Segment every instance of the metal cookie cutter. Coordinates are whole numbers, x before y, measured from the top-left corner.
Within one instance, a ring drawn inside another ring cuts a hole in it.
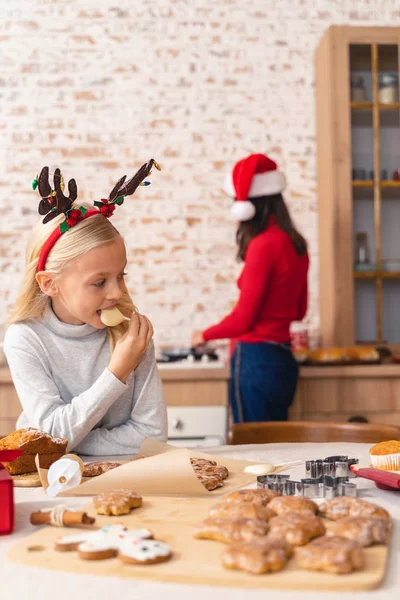
[[[356,475],[351,471],[350,466],[359,463],[358,459],[342,455],[331,456],[324,459],[310,460],[306,462],[306,475],[310,478],[320,478],[326,475],[333,477],[339,477],[354,478]]]
[[[289,475],[276,475],[257,476],[257,487],[273,490],[278,492],[284,496],[302,496],[310,498],[333,498],[337,496],[349,496],[356,497],[357,493],[357,489],[355,484],[349,482],[348,477],[334,477],[327,475],[317,478],[304,478],[299,481],[291,480]]]

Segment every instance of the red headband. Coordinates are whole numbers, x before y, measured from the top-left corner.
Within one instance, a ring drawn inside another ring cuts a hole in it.
[[[116,184],[110,193],[108,199],[103,199],[99,202],[94,202],[95,209],[87,209],[83,207],[73,208],[73,204],[77,197],[77,187],[74,179],[70,180],[68,184],[69,197],[65,196],[63,192],[65,188],[63,178],[59,169],[54,171],[54,189],[50,188],[48,167],[43,168],[39,177],[36,177],[32,184],[34,191],[37,187],[42,198],[39,204],[39,214],[46,215],[43,220],[43,224],[61,214],[65,214],[65,220],[51,234],[42,247],[39,256],[37,271],[44,271],[48,255],[51,250],[62,234],[82,221],[92,216],[100,214],[107,218],[111,217],[117,205],[121,205],[124,201],[125,197],[133,194],[139,185],[150,185],[150,182],[142,182],[146,177],[150,175],[153,164],[158,170],[162,170],[160,166],[154,159],[149,159],[129,181],[125,183],[126,176],[122,177]]]

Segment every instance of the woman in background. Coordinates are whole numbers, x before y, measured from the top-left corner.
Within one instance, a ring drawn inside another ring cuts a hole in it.
[[[298,367],[291,351],[290,340],[290,323],[304,319],[307,309],[307,276],[309,264],[306,241],[293,225],[282,195],[287,183],[284,174],[278,170],[275,162],[261,154],[254,154],[238,162],[226,179],[224,190],[235,199],[232,209],[233,216],[240,221],[236,236],[238,249],[237,258],[245,264],[237,283],[240,291],[239,299],[234,310],[217,324],[202,331],[194,331],[192,338],[192,347],[212,340],[229,338],[231,342],[231,371],[229,392],[233,423],[249,421],[287,421],[289,408],[294,398],[298,377]]]

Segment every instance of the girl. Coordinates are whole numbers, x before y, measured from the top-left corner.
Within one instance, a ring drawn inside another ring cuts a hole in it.
[[[69,197],[64,196],[62,176],[58,168],[54,174],[54,189],[50,188],[47,166],[42,171],[37,182],[42,199],[39,205],[39,214],[49,213],[34,229],[27,247],[25,276],[5,336],[4,349],[23,410],[16,427],[35,427],[52,435],[68,439],[68,449],[87,455],[116,455],[136,453],[146,436],[165,441],[167,434],[166,411],[161,382],[157,369],[152,339],[153,329],[148,319],[136,311],[125,284],[126,250],[123,240],[108,218],[127,195],[131,195],[156,163],[152,159],[126,184],[123,177],[113,189],[108,199],[95,203],[96,209],[75,204],[77,193],[75,180],[69,182]],[[106,328],[101,319],[101,310],[117,307],[129,319],[117,326]]]
[[[225,182],[225,191],[236,199],[232,211],[235,217],[241,221],[237,231],[238,259],[244,261],[245,265],[238,281],[240,296],[236,308],[219,323],[201,332],[195,331],[192,337],[192,347],[214,339],[230,338],[232,342],[231,374],[229,395],[234,423],[246,421],[274,421],[287,420],[289,407],[293,401],[298,377],[298,366],[291,352],[289,328],[292,321],[304,319],[307,308],[307,274],[309,263],[306,242],[293,225],[281,194],[286,184],[284,175],[278,171],[276,163],[264,155],[256,154],[239,161]]]

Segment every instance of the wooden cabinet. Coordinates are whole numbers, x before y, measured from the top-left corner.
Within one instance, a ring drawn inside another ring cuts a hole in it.
[[[316,101],[318,157],[318,197],[320,240],[320,305],[322,345],[348,345],[357,342],[385,342],[394,346],[400,342],[400,234],[400,109],[398,84],[400,28],[388,27],[359,27],[335,26],[328,29],[316,52]]]

